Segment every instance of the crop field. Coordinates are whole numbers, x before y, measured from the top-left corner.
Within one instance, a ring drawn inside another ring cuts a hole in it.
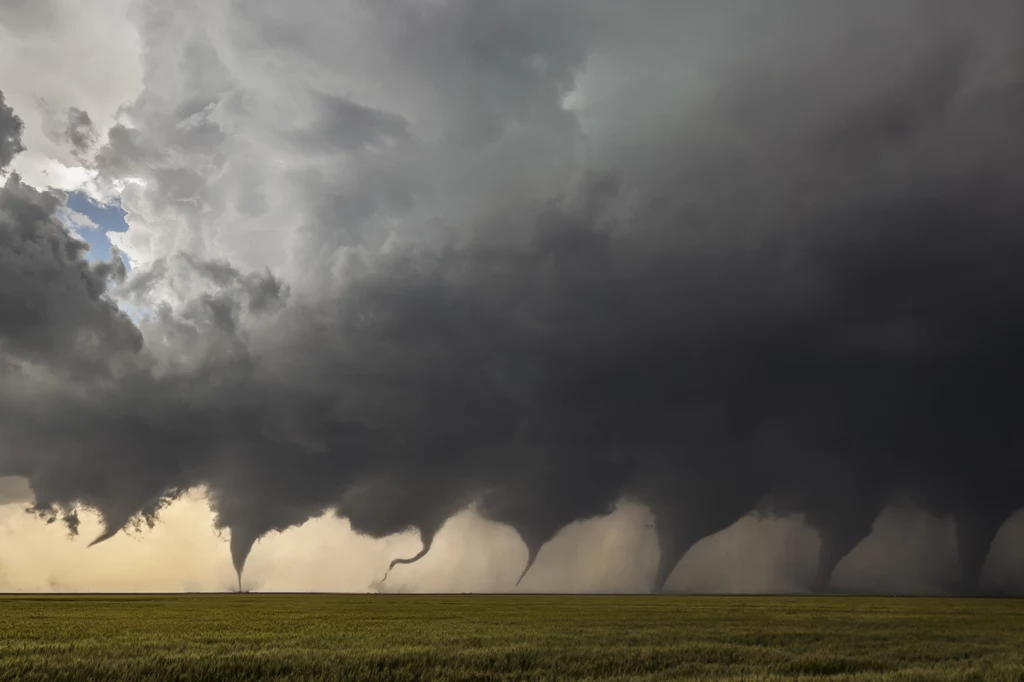
[[[0,680],[554,680],[665,680],[690,679],[755,680],[1024,680],[1024,600],[834,597],[521,596],[165,595],[161,596],[0,596]]]

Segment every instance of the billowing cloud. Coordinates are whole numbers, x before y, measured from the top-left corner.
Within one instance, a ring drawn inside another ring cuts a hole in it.
[[[51,116],[47,126],[47,135],[56,144],[68,146],[73,157],[84,161],[84,157],[88,154],[99,141],[99,135],[88,112],[76,107],[70,107],[67,111]]]
[[[92,186],[90,175],[84,171],[65,135],[68,122],[64,113],[74,110],[87,113],[99,137],[117,120],[118,108],[135,97],[139,91],[141,71],[139,36],[128,16],[136,0],[99,0],[85,4],[70,0],[7,0],[0,9],[0,88],[24,122],[23,142],[27,150],[18,156],[13,167],[26,181],[38,187],[52,186],[68,191],[88,186],[94,195],[111,196],[108,188]]]
[[[77,523],[80,507],[100,513],[106,538],[127,524],[151,521],[170,500],[202,485],[240,573],[256,538],[332,513],[373,538],[418,530],[423,549],[395,559],[419,560],[449,521],[468,509],[514,529],[526,546],[526,569],[562,529],[636,502],[649,508],[661,553],[655,588],[698,541],[751,517],[800,515],[821,541],[812,585],[827,588],[838,563],[871,532],[884,508],[907,503],[953,522],[964,589],[976,589],[992,539],[1024,501],[1024,469],[1019,454],[1024,307],[1020,116],[1024,113],[1019,6],[995,0],[969,12],[956,2],[798,3],[782,8],[737,0],[719,3],[494,2],[318,3],[291,3],[146,3],[135,14],[144,55],[143,88],[89,162],[98,182],[120,187],[130,229],[114,238],[134,266],[127,280],[114,262],[91,265],[54,216],[61,198],[9,180],[0,204],[11,266],[0,300],[6,380],[0,390],[0,473],[29,479],[40,511]],[[115,299],[138,312],[133,321],[117,310]]]
[[[21,120],[0,94],[0,172],[6,170],[16,154],[20,153],[24,148],[21,143],[23,124]]]
[[[123,352],[136,352],[141,344],[141,336],[128,319],[105,294],[110,280],[123,279],[126,273],[122,262],[116,258],[106,263],[88,263],[83,257],[88,245],[73,238],[55,215],[63,199],[57,194],[39,192],[23,184],[14,174],[0,190],[0,308],[0,344],[7,357],[44,362],[51,366],[64,368],[74,364],[105,365]]]

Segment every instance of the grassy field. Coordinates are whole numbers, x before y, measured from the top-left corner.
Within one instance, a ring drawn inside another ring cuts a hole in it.
[[[829,597],[669,597],[184,595],[180,596],[0,596],[0,680],[554,680],[666,680],[689,679],[758,680],[819,679],[850,680],[1024,680],[1024,600],[997,600]]]

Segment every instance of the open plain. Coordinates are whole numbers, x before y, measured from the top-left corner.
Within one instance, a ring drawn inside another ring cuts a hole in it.
[[[7,680],[414,680],[808,680],[1024,680],[1024,600],[873,597],[529,596],[517,595],[484,596],[211,594],[207,595],[7,596],[0,598],[0,679]]]

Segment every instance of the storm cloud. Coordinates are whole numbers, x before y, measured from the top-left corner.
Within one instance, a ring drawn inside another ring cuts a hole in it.
[[[21,143],[23,124],[21,120],[7,104],[4,98],[0,94],[0,172],[5,171],[16,154],[20,153],[24,148]]]
[[[393,570],[426,554],[444,523],[467,508],[517,531],[527,548],[527,571],[544,545],[572,523],[610,514],[623,500],[647,506],[662,556],[651,586],[658,590],[694,544],[750,515],[800,515],[821,540],[813,589],[828,589],[835,566],[871,532],[884,508],[909,504],[955,524],[963,590],[977,590],[991,541],[1024,500],[1024,464],[1020,456],[1024,342],[1024,180],[1022,10],[1014,3],[895,2],[693,3],[520,2],[343,3],[328,11],[312,0],[283,12],[276,3],[148,3],[135,14],[145,48],[143,90],[89,162],[100,183],[120,184],[130,230],[115,239],[132,266],[94,262],[56,217],[63,198],[8,178],[0,197],[0,474],[28,478],[39,514],[63,517],[73,531],[80,508],[98,511],[108,537],[127,526],[152,523],[163,507],[192,488],[205,487],[239,575],[256,539],[331,512],[372,538],[418,530],[423,551],[391,562]],[[20,123],[0,107],[0,154],[19,151]]]

